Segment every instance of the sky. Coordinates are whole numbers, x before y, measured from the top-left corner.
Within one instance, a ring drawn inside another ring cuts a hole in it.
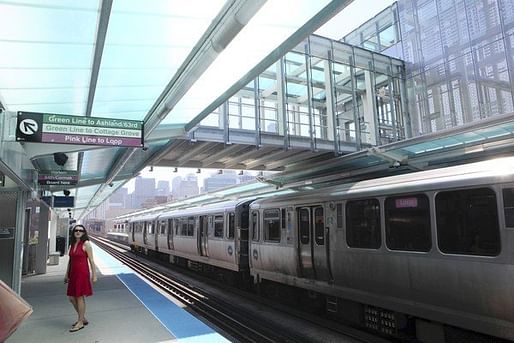
[[[340,39],[364,23],[395,2],[394,0],[355,0],[314,33],[336,40]],[[169,181],[171,187],[171,180],[178,175],[184,176],[191,173],[197,175],[199,187],[203,187],[203,180],[212,174],[216,174],[217,170],[202,169],[200,174],[196,174],[197,169],[187,168],[179,168],[178,172],[174,173],[172,168],[154,167],[152,172],[150,172],[150,166],[141,171],[140,176],[147,178],[155,178],[156,182],[160,180],[165,180]],[[129,188],[129,193],[134,190],[135,182],[133,178],[122,187]],[[255,171],[253,174],[257,174]]]
[[[327,37],[332,39],[339,40],[346,35],[366,22],[387,7],[393,4],[397,0],[355,0],[314,33],[316,34]]]

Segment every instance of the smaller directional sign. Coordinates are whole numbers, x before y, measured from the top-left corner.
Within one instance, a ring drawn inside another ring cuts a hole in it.
[[[51,170],[53,171],[47,170],[49,171],[40,171],[38,174],[38,185],[60,185],[64,186],[75,185],[78,183],[78,175],[77,171],[61,171]]]
[[[16,134],[16,140],[24,142],[35,142],[61,144],[88,145],[110,146],[123,147],[143,147],[144,143],[144,125],[142,121],[127,120],[123,119],[75,116],[56,114],[28,112],[18,112]]]
[[[53,196],[53,207],[56,208],[72,208],[75,206],[74,203],[74,197],[72,196]]]

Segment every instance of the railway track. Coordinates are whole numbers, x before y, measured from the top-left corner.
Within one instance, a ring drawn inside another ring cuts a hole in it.
[[[103,239],[96,237],[91,237],[94,243],[141,275],[168,294],[187,305],[189,309],[195,312],[219,328],[229,336],[229,339],[242,342],[302,342],[306,341],[293,332],[287,332],[282,329],[278,330],[271,323],[258,321],[253,317],[242,311],[239,307],[208,297],[195,287],[189,285],[178,279],[174,279],[155,270],[147,263],[139,261],[135,258],[121,251],[119,247],[115,247]]]

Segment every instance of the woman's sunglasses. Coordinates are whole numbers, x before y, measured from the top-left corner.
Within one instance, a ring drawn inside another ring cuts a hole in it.
[[[82,229],[76,229],[78,230],[74,230],[74,232],[83,232],[81,233],[86,232]]]

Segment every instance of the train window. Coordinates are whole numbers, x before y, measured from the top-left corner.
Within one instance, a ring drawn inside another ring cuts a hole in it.
[[[337,228],[343,228],[343,205],[340,203],[339,202],[336,206],[337,216],[337,220],[336,218],[337,224]]]
[[[315,240],[317,245],[324,245],[325,236],[324,231],[325,226],[324,223],[324,211],[322,207],[316,207],[314,210],[314,220]]]
[[[187,236],[194,236],[195,221],[195,217],[188,217],[188,223],[187,232]]]
[[[188,230],[188,222],[187,218],[180,218],[181,228],[180,235],[185,236],[187,236]]]
[[[348,201],[346,204],[346,237],[348,246],[355,248],[378,249],[381,244],[380,211],[379,201],[376,199],[366,199],[364,200]]]
[[[258,227],[258,213],[259,212],[256,211],[252,212],[252,241],[257,241],[259,240]]]
[[[241,228],[244,229],[248,229],[249,227],[249,212],[245,210],[241,214]]]
[[[182,234],[181,233],[181,220],[177,218],[175,219],[174,220],[175,234],[178,235]]]
[[[435,203],[436,209],[438,244],[441,251],[445,253],[490,256],[495,256],[499,254],[500,250],[500,242],[499,225],[497,213],[496,196],[493,190],[486,188],[473,189],[441,192],[437,194]]]
[[[164,235],[165,233],[166,235],[166,221],[161,221],[160,224],[160,234]]]
[[[504,188],[503,191],[504,212],[505,220],[505,226],[507,227],[514,228],[514,188]]]
[[[223,238],[223,228],[224,224],[223,215],[215,215],[214,218],[214,237],[218,237]]]
[[[232,211],[230,214],[229,212],[229,217],[228,224],[229,222],[228,229],[228,238],[234,238],[235,224],[235,215]]]
[[[281,235],[280,216],[280,209],[267,209],[269,210],[264,210],[263,215],[263,220],[264,240],[271,242],[280,242]]]
[[[419,251],[425,252],[429,251],[432,245],[431,239],[430,218],[429,204],[427,196],[423,194],[410,195],[393,197],[386,198],[385,204],[386,245],[392,250]]]
[[[281,228],[284,229],[286,228],[286,209],[284,208],[285,209],[281,209]]]
[[[300,237],[301,244],[309,244],[310,240],[310,214],[309,210],[305,208],[301,208],[298,212],[298,223],[299,227]]]
[[[149,222],[147,228],[147,233],[149,234],[153,234],[155,233],[154,228],[153,222]]]

